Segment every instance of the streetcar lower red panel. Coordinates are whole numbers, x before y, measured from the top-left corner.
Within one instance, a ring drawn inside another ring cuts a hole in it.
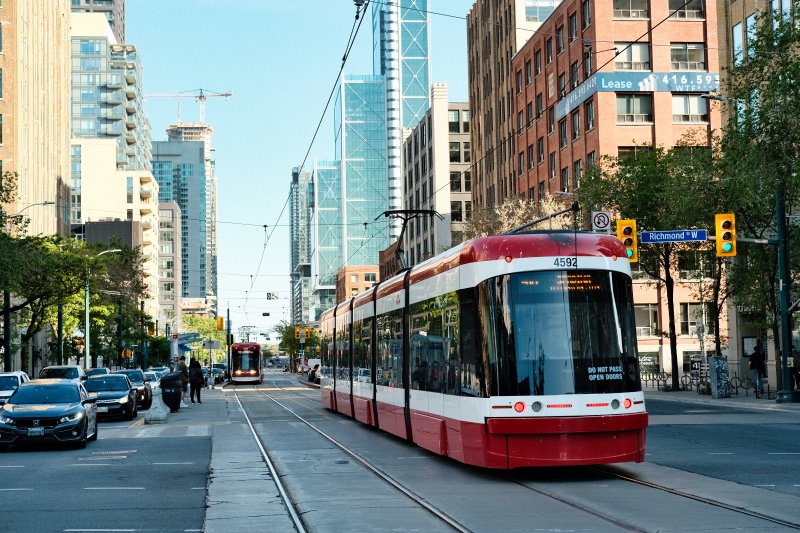
[[[348,393],[336,391],[336,404],[337,410],[341,413],[351,417],[353,416],[350,400],[350,396]]]
[[[385,431],[400,437],[406,438],[406,429],[405,424],[404,411],[402,407],[396,406],[381,402],[377,402],[378,414],[378,420],[379,428]]]

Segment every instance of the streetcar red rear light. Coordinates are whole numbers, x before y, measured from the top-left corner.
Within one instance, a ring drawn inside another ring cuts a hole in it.
[[[525,404],[522,402],[516,402],[514,406],[515,411],[518,412],[523,412],[525,409]]]
[[[514,259],[510,256],[506,256],[505,259],[506,262],[508,263],[512,262],[512,259]]]
[[[586,407],[608,407],[609,405],[609,403],[591,403],[586,405],[588,406]]]
[[[623,403],[625,409],[629,409],[632,405],[632,403],[631,399],[627,398],[626,398]]]
[[[572,408],[572,404],[548,404],[547,407],[550,408]]]
[[[614,254],[613,256],[612,254],[612,260],[615,261],[616,261],[618,257]]]

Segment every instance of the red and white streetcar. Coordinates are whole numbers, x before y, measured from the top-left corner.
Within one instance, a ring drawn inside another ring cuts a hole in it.
[[[256,343],[235,343],[231,345],[231,383],[261,383],[263,380],[263,374],[261,358],[260,345]]]
[[[321,317],[322,399],[324,406],[401,437],[431,451],[468,464],[499,469],[644,461],[648,419],[638,369],[630,264],[622,244],[615,236],[560,231],[509,234],[471,240],[393,277],[325,312]]]

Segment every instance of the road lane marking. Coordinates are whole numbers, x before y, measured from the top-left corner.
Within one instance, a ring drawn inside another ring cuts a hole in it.
[[[761,485],[753,485],[756,487],[775,487],[775,485],[773,484],[765,484]]]
[[[143,487],[85,487],[84,490],[145,490],[145,488]]]
[[[195,464],[192,462],[158,462],[154,463],[151,464],[155,465],[188,465]]]
[[[733,453],[731,452],[709,452],[708,455],[733,455]]]
[[[32,491],[35,489],[31,488],[2,488],[0,491]]]
[[[800,452],[768,452],[768,455],[800,455]]]
[[[26,466],[22,465],[2,465],[4,466],[0,466],[0,468],[23,468]]]
[[[82,464],[73,464],[70,466],[110,466],[113,464],[107,463],[86,463]]]
[[[144,417],[141,417],[135,422],[129,425],[128,427],[131,428],[144,423],[145,420]]]
[[[65,529],[64,532],[87,532],[85,533],[94,532],[135,532],[135,529]]]

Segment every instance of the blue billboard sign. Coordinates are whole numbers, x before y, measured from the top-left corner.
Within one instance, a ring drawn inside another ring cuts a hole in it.
[[[557,120],[563,119],[574,109],[598,91],[603,92],[698,92],[705,93],[719,91],[719,73],[703,72],[644,72],[597,72],[558,102],[556,106],[556,114]]]

